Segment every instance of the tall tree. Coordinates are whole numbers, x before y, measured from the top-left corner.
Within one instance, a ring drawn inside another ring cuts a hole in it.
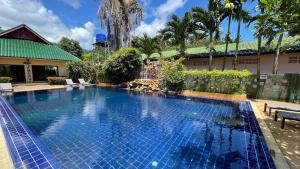
[[[191,9],[192,17],[193,17],[193,21],[195,25],[199,25],[200,29],[208,34],[210,43],[208,48],[209,52],[209,70],[212,70],[212,61],[214,46],[214,41],[219,39],[220,35],[220,24],[226,17],[224,9],[224,5],[222,4],[220,0],[209,0],[208,6],[208,10],[199,7],[195,7]]]
[[[166,26],[167,27],[159,32],[163,35],[163,40],[168,41],[173,45],[177,46],[178,47],[177,49],[182,57],[186,56],[185,55],[186,46],[186,42],[191,34],[193,34],[195,29],[194,28],[193,24],[190,23],[190,16],[188,12],[186,12],[184,16],[181,18],[177,17],[179,16],[174,15],[171,17],[171,21],[167,22]]]
[[[79,42],[72,39],[66,38],[67,37],[62,37],[60,41],[58,42],[58,46],[62,49],[81,59],[82,59],[83,50],[82,47],[81,47]]]
[[[225,70],[227,57],[228,53],[228,47],[230,42],[230,38],[231,32],[230,34],[231,24],[232,20],[238,20],[239,12],[239,10],[237,6],[237,2],[234,0],[224,0],[225,8],[225,14],[228,19],[227,32],[226,36],[225,37],[225,50],[224,54],[222,70]],[[250,16],[248,12],[244,10],[242,10],[242,22],[246,23],[247,22],[249,21]],[[235,41],[237,40],[236,38]],[[239,40],[240,42],[240,39]]]
[[[162,54],[161,53],[161,48],[159,43],[158,42],[157,38],[153,38],[149,37],[145,32],[142,37],[138,37],[135,43],[135,45],[134,47],[138,48],[141,52],[147,55],[147,58],[149,58],[151,54],[156,53]]]
[[[284,34],[285,33],[291,30],[291,28],[296,25],[293,23],[299,23],[299,13],[300,15],[299,8],[300,4],[299,6],[300,1],[298,0],[260,0],[261,4],[265,6],[265,10],[264,19],[265,20],[264,25],[273,28],[272,34],[276,33],[275,34],[278,38],[277,44],[276,45],[274,61],[273,68],[273,74],[277,74],[278,73],[278,69],[279,57],[281,47]]]
[[[122,40],[126,45],[130,45],[130,34],[133,28],[137,27],[142,19],[143,12],[137,0],[101,0],[101,2],[98,11],[98,15],[100,19],[101,23],[101,25],[107,29],[107,33],[110,40],[112,37],[114,41],[114,46],[115,50],[118,50],[122,44]]]

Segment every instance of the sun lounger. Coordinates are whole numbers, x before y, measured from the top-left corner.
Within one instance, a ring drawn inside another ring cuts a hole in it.
[[[72,81],[74,80],[70,79],[66,79],[66,81],[67,85],[74,86],[78,85]]]
[[[291,111],[300,112],[300,105],[298,106],[299,105],[295,106],[289,106],[285,105],[287,106],[281,105],[269,104],[265,103],[264,110],[264,112],[266,112],[268,107],[269,109],[269,116],[271,115],[272,109],[280,110],[284,110]]]
[[[3,92],[13,92],[13,88],[11,83],[0,83],[0,91]]]
[[[278,117],[278,115],[279,113],[282,117],[281,129],[284,129],[285,123],[285,119],[297,121],[300,121],[300,113],[292,112],[276,111],[275,110],[275,114],[274,121],[277,121]]]
[[[88,81],[87,83],[83,78],[79,79],[78,80],[81,86],[82,85],[89,85]]]

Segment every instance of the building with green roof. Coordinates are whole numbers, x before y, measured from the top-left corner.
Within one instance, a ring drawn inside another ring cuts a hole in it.
[[[73,55],[61,49],[57,46],[51,43],[31,29],[27,26],[23,24],[8,30],[0,30],[0,76],[7,76],[12,77],[14,83],[21,83],[28,82],[26,83],[46,81],[46,76],[67,76],[67,72],[65,69],[65,64],[69,61],[79,61],[80,59]]]
[[[279,73],[300,73],[300,36],[294,37],[287,37],[283,39],[281,51],[279,58]],[[237,68],[240,70],[247,69],[253,73],[257,73],[257,65],[258,61],[257,56],[257,40],[252,42],[242,42],[239,47],[238,62]],[[207,47],[197,47],[195,48],[188,48],[186,51],[186,59],[184,63],[188,68],[193,69],[208,69],[208,57],[209,55]],[[267,74],[271,74],[275,55],[275,49],[277,41],[275,40],[268,47],[264,47],[263,50],[260,61],[261,63],[261,73]],[[225,44],[217,45],[214,47],[215,51],[213,53],[213,69],[222,69],[225,53]],[[171,50],[169,51],[163,51],[160,56],[158,53],[151,54],[150,59],[152,60],[156,60],[160,58],[179,58],[179,52],[175,50]],[[232,69],[235,51],[236,43],[230,43],[228,49],[228,54],[226,57],[226,69]],[[263,41],[262,44],[264,45],[267,41]],[[148,57],[145,55],[142,56],[146,59]]]

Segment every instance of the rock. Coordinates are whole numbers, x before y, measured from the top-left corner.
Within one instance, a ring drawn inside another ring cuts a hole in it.
[[[131,88],[130,89],[142,91],[148,91],[150,92],[155,91],[159,91],[161,90],[159,86],[159,80],[153,79],[137,79],[133,81],[132,81],[127,84],[127,87]]]

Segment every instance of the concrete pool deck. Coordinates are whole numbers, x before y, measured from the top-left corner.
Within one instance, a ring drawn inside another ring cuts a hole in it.
[[[260,118],[264,120],[266,126],[270,131],[271,135],[274,137],[275,141],[276,142],[272,143],[268,142],[268,137],[270,136],[265,136],[266,139],[269,146],[271,150],[272,144],[276,144],[279,148],[291,169],[299,169],[300,167],[300,123],[296,121],[291,121],[287,120],[286,123],[284,130],[280,128],[281,123],[281,119],[280,116],[277,122],[273,121],[274,117],[274,111],[273,111],[271,116],[266,115],[269,114],[264,112],[263,111],[264,107],[264,103],[269,103],[281,105],[296,105],[292,103],[281,102],[277,101],[261,100],[252,100],[252,102],[257,108],[257,110],[261,116]],[[261,126],[262,130],[264,130],[264,126]],[[259,117],[256,118],[259,120]],[[295,104],[298,105],[300,104]]]
[[[13,169],[14,167],[12,160],[10,156],[9,150],[8,150],[5,138],[4,139],[4,135],[1,126],[0,129],[0,153],[1,151],[0,156],[0,164],[1,168],[6,169]]]
[[[55,89],[59,89],[68,87],[68,85],[50,85],[46,83],[30,83],[28,84],[19,84],[13,85],[14,92],[20,92],[29,91],[44,90]]]

